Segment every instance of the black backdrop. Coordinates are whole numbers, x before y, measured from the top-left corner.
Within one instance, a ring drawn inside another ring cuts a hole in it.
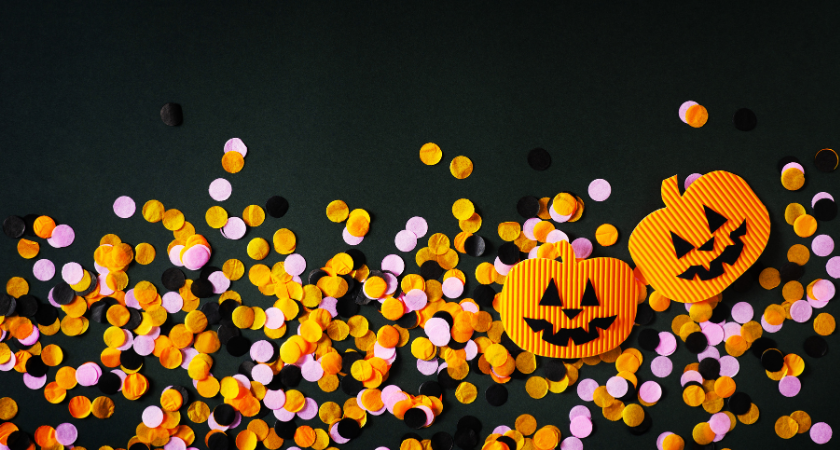
[[[800,241],[781,217],[788,202],[808,204],[814,192],[835,189],[839,175],[816,172],[811,157],[819,148],[837,146],[838,60],[837,8],[817,2],[769,4],[720,2],[514,2],[254,2],[232,6],[206,2],[119,2],[51,3],[6,2],[0,6],[0,156],[3,185],[0,215],[46,214],[77,229],[76,243],[60,251],[43,244],[41,254],[59,264],[77,260],[92,269],[92,253],[102,235],[114,232],[130,243],[151,242],[159,251],[155,264],[130,268],[131,284],[144,279],[159,283],[159,274],[169,265],[162,254],[172,234],[138,216],[123,221],[112,214],[111,204],[118,195],[131,195],[140,205],[152,197],[182,211],[214,245],[214,265],[235,256],[250,264],[244,249],[247,240],[287,226],[298,235],[298,248],[313,269],[342,249],[341,227],[324,218],[324,206],[336,197],[373,214],[372,231],[360,247],[375,264],[393,249],[393,237],[412,215],[426,216],[432,232],[458,233],[449,206],[460,197],[472,198],[485,222],[480,233],[497,245],[496,223],[519,219],[514,205],[522,195],[551,196],[564,189],[584,195],[590,179],[607,178],[614,190],[607,203],[588,202],[583,221],[560,227],[573,237],[592,235],[604,221],[617,225],[621,235],[618,245],[594,253],[629,260],[626,237],[644,216],[660,206],[659,183],[670,175],[724,169],[743,175],[770,209],[774,230],[761,262],[779,267],[789,246]],[[802,340],[813,333],[810,324],[787,323],[776,338],[782,351],[803,355],[807,365],[800,396],[784,399],[753,357],[745,354],[737,382],[759,405],[762,417],[756,425],[740,425],[718,445],[735,449],[813,445],[806,435],[785,443],[772,432],[776,417],[800,409],[837,427],[830,414],[838,400],[835,350],[819,361],[804,356]],[[574,390],[535,401],[526,395],[523,381],[513,381],[510,401],[502,408],[490,408],[481,396],[473,405],[462,405],[447,391],[444,414],[422,436],[454,429],[462,414],[478,415],[488,431],[526,412],[568,434],[567,410],[579,402]],[[654,428],[643,437],[630,437],[622,423],[609,423],[591,403],[596,430],[584,446],[653,448],[657,434],[668,429],[690,439],[691,428],[709,415],[682,403],[677,377],[662,380],[666,397],[649,411]],[[136,403],[118,399],[112,420],[77,420],[82,447],[125,446],[145,406],[156,402],[164,385],[190,382],[184,371],[167,371],[150,359],[143,370],[152,382],[151,393]],[[222,205],[233,215],[278,193],[292,204],[288,214],[249,231],[244,241],[226,241],[204,223],[209,182],[222,175],[233,183],[234,195]],[[71,420],[65,404],[54,406],[24,387],[19,373],[0,374],[0,395],[15,397],[22,408],[15,422],[31,433],[38,426]],[[82,338],[44,337],[41,342],[62,345],[69,365],[98,360],[104,327],[94,323]],[[390,415],[371,418],[354,448],[397,447],[406,427]],[[33,280],[31,264],[16,254],[14,241],[2,238],[0,277],[25,276],[42,300],[52,284]],[[783,190],[775,162],[787,154],[802,159],[809,179],[800,193]],[[250,148],[243,172],[229,176],[219,165],[224,141],[240,136]],[[406,346],[389,380],[412,392],[423,381]],[[678,105],[691,98],[707,107],[711,117],[704,128],[692,129],[677,118]],[[757,286],[746,294],[725,293],[725,302],[750,301],[759,309],[781,300],[780,288],[768,293]],[[549,171],[535,172],[526,164],[526,152],[537,145],[550,150],[554,161]],[[176,129],[162,125],[158,112],[165,101],[183,104],[185,123]],[[454,180],[445,165],[459,153],[471,157],[476,169],[467,180]],[[430,168],[418,162],[418,147],[431,140],[443,147],[444,162]],[[759,126],[749,133],[735,130],[731,115],[741,106],[753,109]],[[232,285],[248,304],[266,306],[271,302],[244,279]],[[603,383],[616,371],[605,363],[580,372]],[[301,389],[319,401],[344,401],[344,393],[323,394],[314,384]],[[232,374],[239,361],[221,353],[214,374]],[[811,257],[804,280],[824,276],[824,258]],[[682,306],[674,305],[652,325],[665,330]],[[459,267],[471,277],[479,259],[463,256]],[[693,359],[683,348],[673,358],[677,371]],[[473,373],[468,379],[484,391],[490,379]],[[67,394],[97,397],[97,389],[77,388]],[[183,419],[203,439],[207,426],[189,424],[184,410]],[[837,222],[820,225],[820,232],[838,233]],[[639,377],[650,380],[649,351]],[[385,322],[372,310],[366,313],[376,328]],[[283,260],[273,252],[267,263]],[[403,255],[413,272],[412,255]]]

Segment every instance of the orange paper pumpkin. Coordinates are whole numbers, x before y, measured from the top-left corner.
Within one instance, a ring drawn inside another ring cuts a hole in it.
[[[598,355],[617,347],[628,337],[634,324],[637,308],[635,279],[631,268],[623,261],[612,258],[596,258],[577,261],[569,242],[561,241],[556,243],[562,262],[541,258],[529,259],[516,264],[508,273],[502,293],[500,314],[507,334],[521,348],[541,356],[557,358],[579,358]]]
[[[649,214],[637,225],[629,239],[629,253],[648,281],[660,294],[678,302],[693,303],[705,300],[720,293],[748,269],[758,258],[767,244],[770,231],[769,212],[742,177],[725,171],[714,171],[700,177],[692,183],[681,197],[676,175],[663,181],[660,195],[666,207]]]

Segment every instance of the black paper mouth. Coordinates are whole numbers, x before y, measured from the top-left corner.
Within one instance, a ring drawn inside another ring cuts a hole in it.
[[[597,339],[599,336],[598,328],[605,330],[609,328],[614,322],[617,316],[612,316],[603,318],[595,318],[590,320],[587,332],[583,327],[579,327],[571,329],[561,329],[555,333],[552,332],[553,326],[548,320],[540,319],[524,318],[526,322],[535,333],[542,331],[542,340],[553,345],[567,346],[570,338],[576,345],[582,345]]]
[[[743,241],[735,238],[743,237],[746,233],[747,224],[746,220],[736,229],[729,233],[729,237],[735,242],[726,248],[720,255],[710,262],[708,270],[702,266],[696,265],[691,266],[677,277],[689,280],[693,280],[697,277],[704,281],[711,280],[724,274],[723,263],[732,266],[739,259],[743,251],[744,245]]]

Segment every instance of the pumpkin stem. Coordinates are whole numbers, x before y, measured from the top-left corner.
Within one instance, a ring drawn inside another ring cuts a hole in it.
[[[562,262],[562,263],[567,264],[576,264],[576,256],[574,250],[571,245],[568,241],[559,241],[555,243],[555,244]]]
[[[675,175],[662,181],[661,197],[667,208],[677,205],[681,198],[679,190],[678,179],[677,175]]]

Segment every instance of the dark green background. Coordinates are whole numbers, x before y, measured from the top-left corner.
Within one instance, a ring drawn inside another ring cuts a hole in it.
[[[163,254],[172,233],[138,216],[122,221],[110,210],[114,198],[128,194],[141,205],[152,197],[181,210],[214,247],[213,264],[235,256],[250,264],[244,249],[248,239],[288,227],[298,235],[298,249],[313,269],[344,248],[340,226],[327,221],[323,209],[336,197],[373,214],[370,234],[360,246],[374,268],[393,248],[393,237],[412,215],[427,217],[431,231],[455,235],[459,230],[449,208],[458,197],[472,198],[485,222],[480,233],[498,246],[495,224],[519,219],[514,204],[523,195],[551,196],[562,190],[576,191],[588,201],[583,221],[559,227],[573,237],[592,237],[596,226],[608,221],[620,229],[619,245],[593,253],[630,261],[625,242],[634,225],[661,204],[658,185],[667,177],[724,168],[745,177],[770,210],[774,228],[762,262],[779,267],[790,244],[810,242],[796,237],[781,215],[789,201],[808,205],[814,192],[836,189],[840,174],[817,173],[811,160],[816,149],[838,146],[838,9],[813,2],[568,2],[254,2],[234,6],[209,2],[3,2],[0,6],[0,215],[47,214],[74,227],[78,236],[72,247],[58,251],[43,243],[41,255],[58,264],[77,260],[92,270],[92,254],[102,234],[115,233],[131,244],[150,241],[160,252],[152,266],[130,268],[131,285],[145,278],[157,283],[168,262]],[[761,418],[754,426],[739,425],[718,446],[736,449],[816,447],[805,434],[785,443],[772,432],[775,418],[801,408],[837,428],[837,337],[829,337],[830,355],[818,361],[804,355],[802,344],[812,325],[787,322],[776,338],[782,351],[803,354],[807,365],[800,396],[784,399],[751,355],[742,356],[738,384],[760,406]],[[485,422],[482,435],[526,412],[568,434],[568,409],[579,402],[574,390],[535,401],[525,394],[523,381],[512,381],[510,401],[502,408],[490,408],[482,396],[472,405],[460,405],[448,391],[443,416],[421,436],[454,429],[462,414],[475,414]],[[666,396],[650,409],[654,428],[643,437],[631,437],[622,423],[609,423],[591,403],[596,432],[584,441],[586,448],[654,448],[657,434],[668,429],[689,439],[692,427],[710,415],[683,404],[676,375],[661,381]],[[156,403],[161,389],[171,383],[189,384],[185,370],[166,371],[150,357],[143,371],[152,381],[151,394],[136,403],[118,399],[112,420],[81,419],[79,444],[93,450],[101,445],[125,446],[146,405]],[[223,175],[233,183],[234,194],[222,204],[232,215],[279,193],[292,205],[283,219],[271,219],[239,241],[227,241],[204,223],[210,181]],[[54,406],[24,387],[19,373],[0,375],[0,395],[14,397],[22,408],[15,422],[31,433],[39,425],[71,421],[66,404]],[[45,337],[42,342],[62,345],[69,365],[98,359],[105,327],[94,323],[82,338]],[[361,438],[347,448],[397,447],[406,427],[388,414],[370,418]],[[24,275],[42,300],[55,281],[41,284],[31,276],[32,263],[17,256],[14,240],[0,238],[0,279]],[[786,155],[797,155],[806,167],[807,184],[800,192],[788,192],[781,187],[775,161]],[[230,176],[220,168],[223,142],[237,135],[250,147],[243,172]],[[405,347],[389,379],[411,392],[423,381]],[[696,130],[678,120],[678,106],[690,98],[709,108],[707,126]],[[757,287],[746,294],[725,293],[725,302],[751,301],[757,309],[782,300],[779,288],[769,293]],[[550,150],[554,162],[547,172],[534,172],[526,164],[526,152],[537,145]],[[166,101],[182,103],[186,120],[180,128],[163,126],[158,111]],[[614,193],[604,204],[589,201],[585,188],[594,177],[610,180]],[[755,110],[759,125],[753,132],[737,132],[730,119],[740,106]],[[466,180],[454,180],[447,163],[460,153],[473,159],[476,171]],[[419,163],[418,148],[430,140],[443,147],[444,161],[430,168]],[[250,305],[271,304],[244,279],[232,285]],[[346,399],[341,392],[325,395],[313,384],[303,383],[302,392],[320,401]],[[239,361],[217,353],[216,377],[230,374]],[[616,371],[606,364],[580,371],[602,383]],[[804,281],[823,276],[825,258],[811,257]],[[664,330],[683,307],[674,305],[652,325]],[[677,371],[693,360],[682,346],[673,359]],[[481,260],[464,256],[459,267],[470,275]],[[467,378],[483,391],[490,384],[488,377],[474,373]],[[640,379],[650,379],[651,352],[646,352]],[[97,388],[77,388],[67,395],[98,396]],[[819,226],[838,238],[838,221]],[[376,327],[384,323],[373,310],[365,310]],[[202,439],[207,425],[193,426]],[[273,252],[266,263],[283,259]],[[404,255],[413,272],[413,255]]]

